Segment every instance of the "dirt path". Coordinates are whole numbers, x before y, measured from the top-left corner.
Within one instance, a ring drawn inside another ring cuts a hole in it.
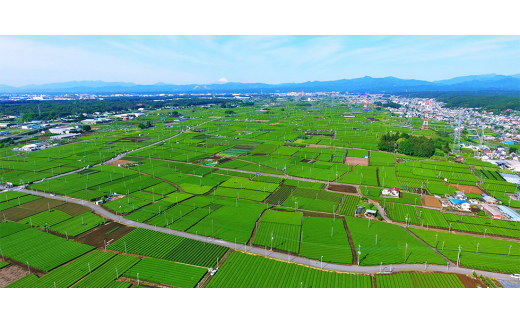
[[[357,264],[357,252],[356,254],[354,243],[351,235],[347,225],[346,219],[343,215],[342,219],[346,233],[347,233],[349,244],[350,245],[353,258],[353,264]]]

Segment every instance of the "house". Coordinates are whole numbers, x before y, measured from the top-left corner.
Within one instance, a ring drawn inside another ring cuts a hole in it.
[[[457,191],[452,195],[454,199],[467,200],[467,196],[464,194],[465,193],[461,191]]]
[[[498,202],[498,200],[491,196],[484,194],[483,193],[481,200],[483,202],[487,204],[497,204]]]
[[[489,156],[487,154],[483,154],[481,159],[482,161],[486,161],[489,160]]]
[[[381,192],[381,196],[387,197],[398,198],[399,198],[399,192],[400,194],[399,188],[395,187],[391,187],[393,188],[384,188]]]
[[[466,201],[465,201],[461,203],[460,206],[461,210],[464,211],[470,211],[470,203]]]
[[[464,157],[460,156],[457,156],[455,160],[455,162],[462,163],[466,162],[465,161]]]

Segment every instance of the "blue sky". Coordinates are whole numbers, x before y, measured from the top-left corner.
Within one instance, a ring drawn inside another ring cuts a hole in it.
[[[232,82],[250,82],[277,83],[333,80],[366,76],[379,77],[393,76],[408,79],[437,80],[468,75],[494,73],[508,75],[520,73],[520,36],[0,36],[0,84],[15,86],[71,81],[96,80],[153,84],[159,82],[179,84],[214,83],[222,79]]]

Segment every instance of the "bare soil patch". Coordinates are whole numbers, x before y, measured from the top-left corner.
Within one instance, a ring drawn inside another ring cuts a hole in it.
[[[442,205],[438,198],[431,196],[424,195],[422,201],[422,206],[437,207],[439,208],[443,206]]]
[[[18,266],[11,264],[11,265],[0,270],[0,288],[2,288],[29,274],[27,267],[24,268],[20,266]]]
[[[104,163],[106,164],[114,166],[118,166],[118,164],[123,165],[135,163],[135,161],[124,160],[120,159],[121,160],[114,160]]]
[[[448,185],[456,188],[460,191],[470,194],[476,194],[480,195],[485,194],[481,189],[475,186],[466,185],[450,183]]]
[[[110,222],[98,227],[75,239],[74,240],[78,242],[86,244],[99,248],[104,248],[104,240],[109,244],[119,239],[135,229],[136,228],[128,226],[115,222]],[[106,234],[117,227],[120,227],[109,234]]]
[[[72,216],[76,216],[90,211],[92,210],[88,208],[77,204],[71,203],[65,203],[54,208],[57,210],[59,210]]]
[[[328,187],[328,190],[345,193],[358,194],[357,188],[355,186],[347,185],[334,184],[330,184]]]
[[[353,157],[346,157],[345,160],[344,164],[353,165],[365,166],[369,166],[369,158]]]
[[[37,200],[26,203],[20,206],[17,206],[3,211],[3,213],[8,220],[16,221],[25,218],[49,209],[50,208],[54,208],[65,203],[64,201],[57,200],[45,198],[42,198]]]
[[[482,282],[478,279],[474,278],[473,276],[469,276],[464,274],[460,274],[458,273],[456,274],[461,281],[465,288],[476,288],[480,287],[485,288],[488,287]]]

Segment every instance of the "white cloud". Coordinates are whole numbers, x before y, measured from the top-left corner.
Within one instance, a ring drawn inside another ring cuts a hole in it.
[[[229,81],[225,78],[220,78],[218,81],[222,83],[228,83]]]

